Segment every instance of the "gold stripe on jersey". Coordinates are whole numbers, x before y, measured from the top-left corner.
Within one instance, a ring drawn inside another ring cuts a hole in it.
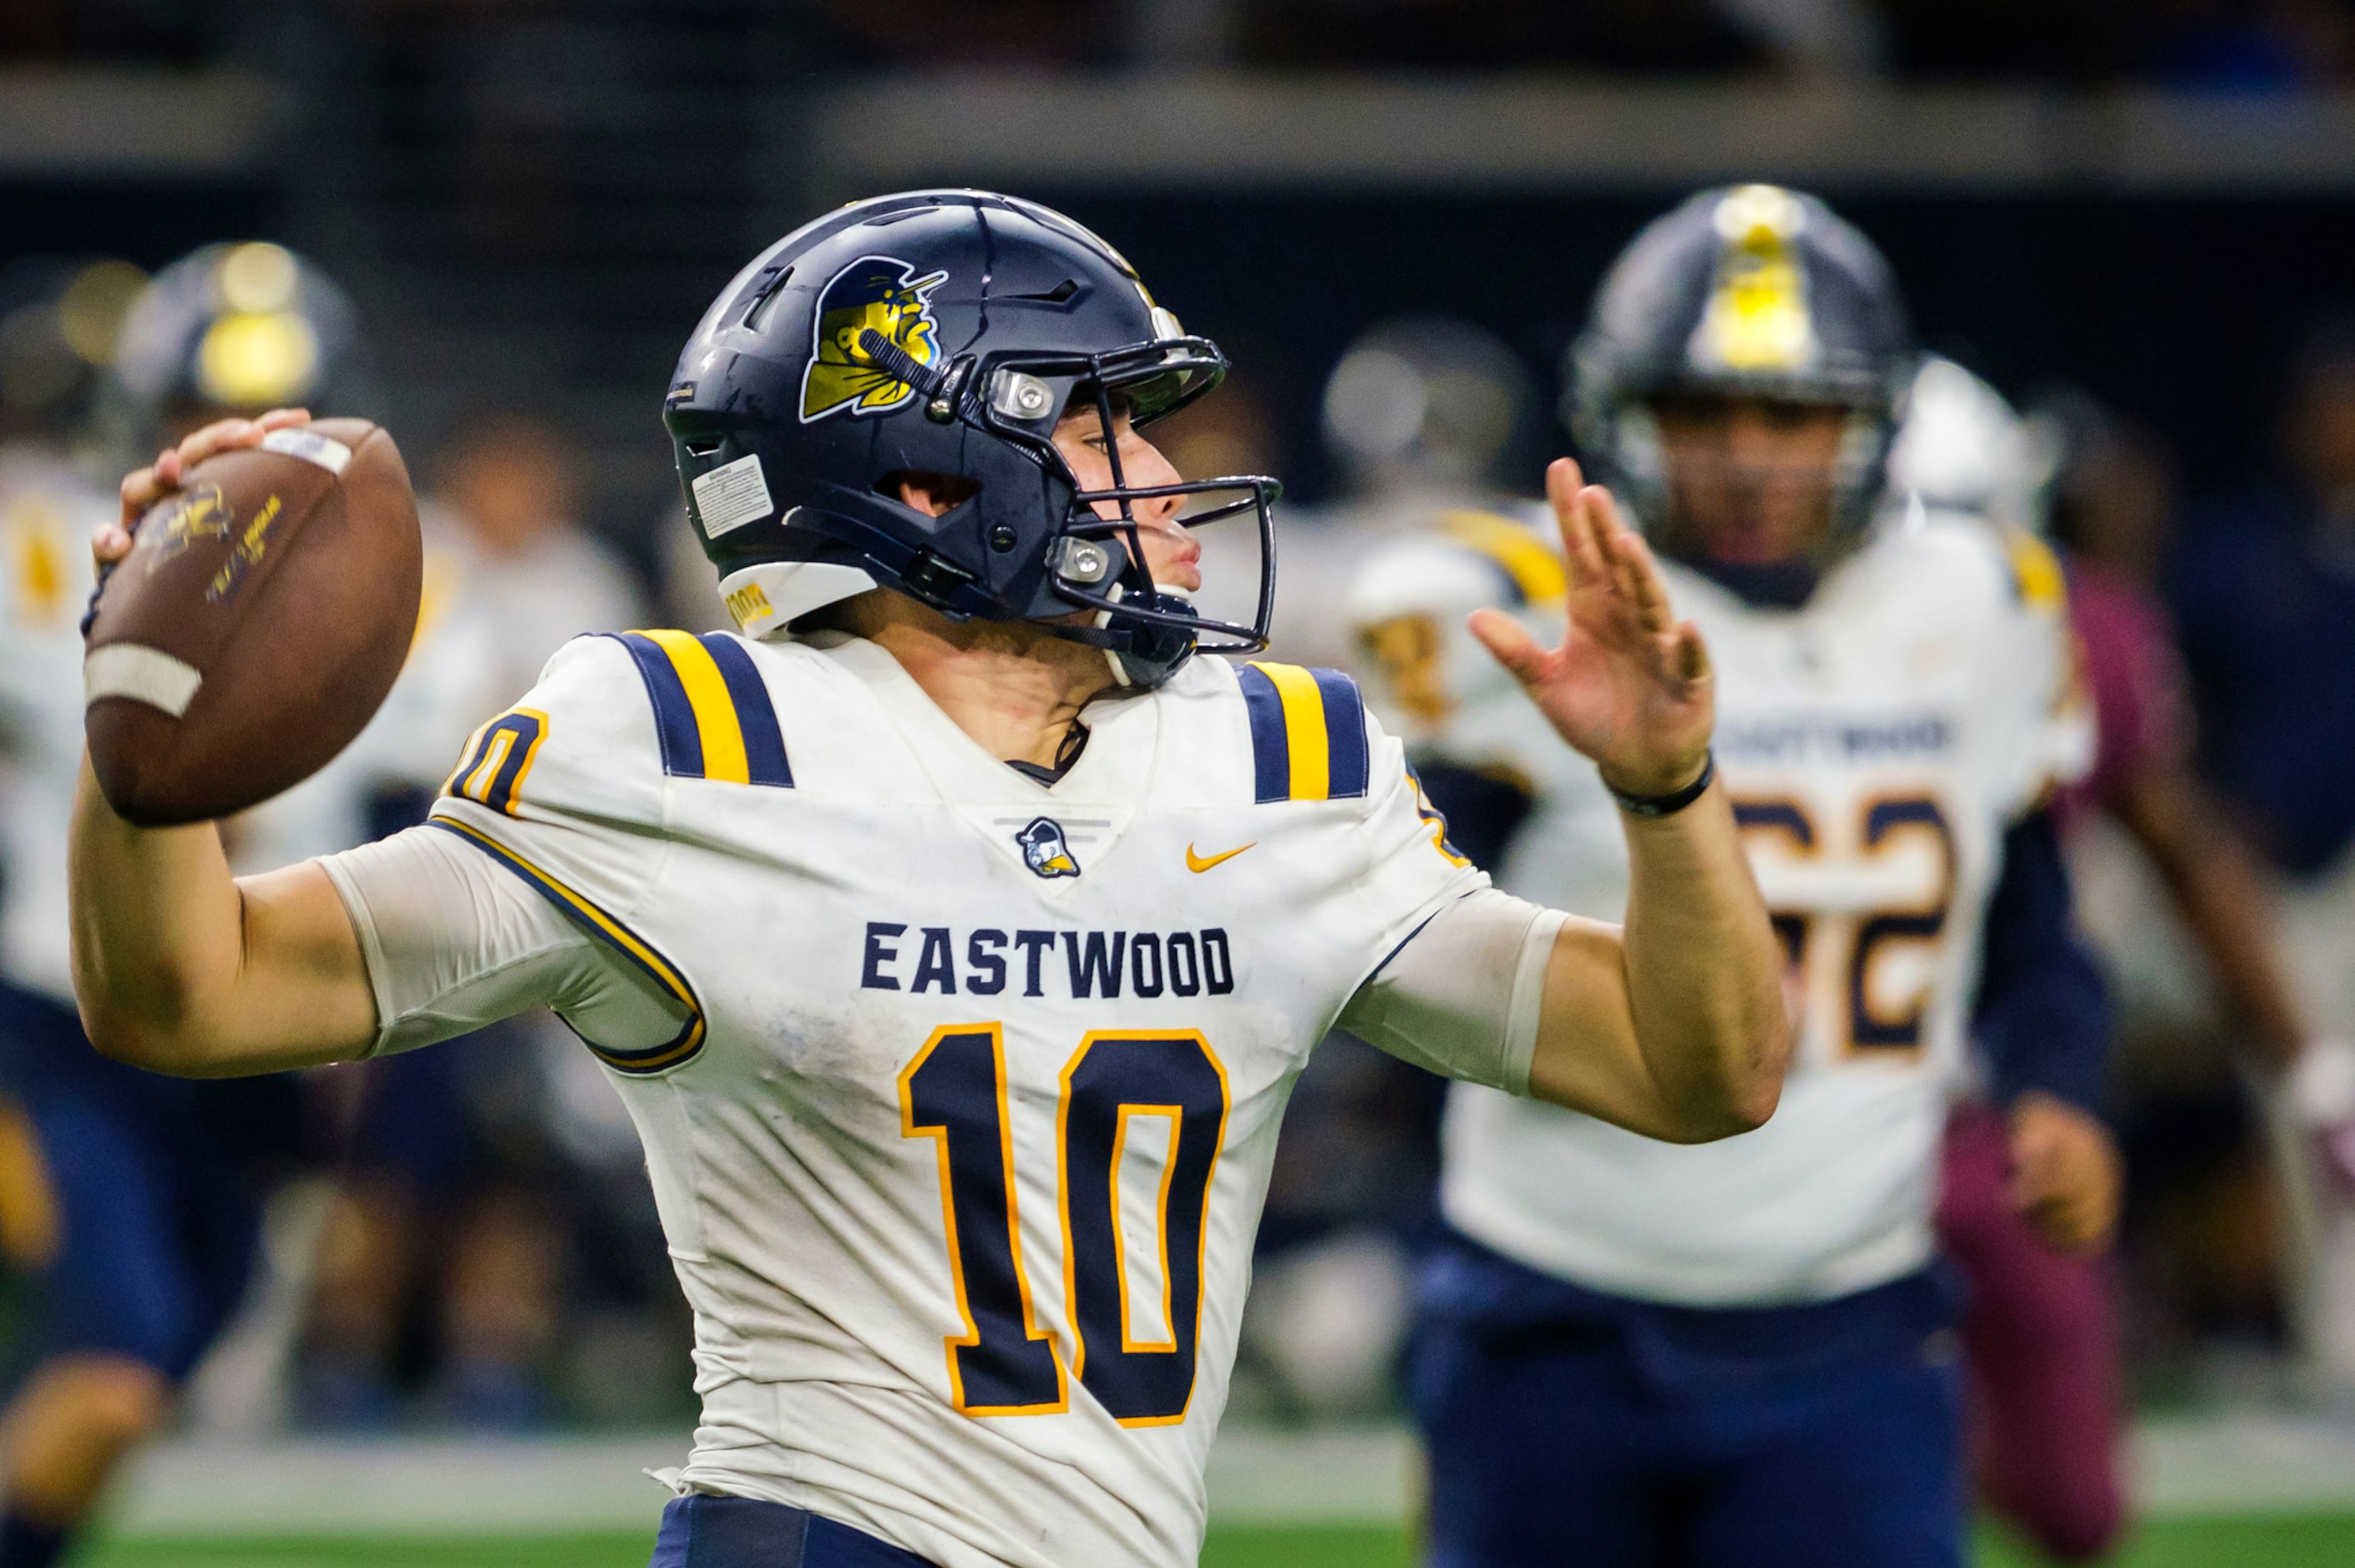
[[[2050,546],[2029,531],[2009,524],[2004,529],[2004,539],[2017,593],[2026,605],[2039,610],[2059,610],[2066,602],[2065,577],[2061,563]]]
[[[1290,770],[1291,799],[1302,800],[1323,800],[1329,797],[1328,739],[1322,692],[1313,675],[1304,666],[1255,662],[1253,666],[1266,675],[1276,691],[1282,706]]]
[[[611,1050],[582,1038],[594,1055],[616,1071],[630,1075],[649,1075],[683,1065],[699,1053],[707,1033],[706,1014],[689,981],[665,956],[602,907],[488,834],[449,817],[435,816],[429,825],[449,832],[475,845],[525,882],[595,939],[613,948],[687,1010],[687,1018],[679,1033],[667,1043],[637,1051]]]
[[[1455,511],[1443,514],[1440,526],[1445,535],[1495,561],[1510,577],[1526,603],[1541,603],[1564,598],[1568,585],[1566,567],[1561,557],[1528,529],[1496,514],[1468,511]]]
[[[703,777],[712,781],[750,783],[750,771],[741,724],[724,679],[710,652],[693,634],[678,630],[652,630],[639,633],[661,648],[677,674],[691,708],[703,753]]]

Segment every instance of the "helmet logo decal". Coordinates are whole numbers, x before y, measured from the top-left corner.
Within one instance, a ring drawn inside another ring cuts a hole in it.
[[[321,361],[321,346],[312,323],[292,311],[236,312],[218,314],[207,327],[198,344],[197,364],[198,389],[208,400],[223,407],[261,408],[295,401],[311,390]]]
[[[877,365],[861,344],[862,333],[871,327],[920,365],[932,366],[938,360],[937,325],[928,297],[949,275],[941,270],[918,278],[913,266],[892,257],[867,256],[854,260],[831,278],[819,294],[813,330],[812,355],[803,378],[800,420],[808,424],[847,408],[853,417],[879,415],[901,407],[917,397],[917,391]]]
[[[1016,842],[1022,848],[1026,863],[1034,874],[1042,878],[1075,877],[1081,874],[1081,869],[1066,842],[1062,826],[1051,819],[1039,816],[1033,819],[1015,835]]]
[[[1806,223],[1806,209],[1791,193],[1774,185],[1737,186],[1719,202],[1712,217],[1723,244],[1710,296],[1688,351],[1697,364],[1741,371],[1795,372],[1812,367],[1821,352],[1807,300],[1806,274],[1792,244]]]

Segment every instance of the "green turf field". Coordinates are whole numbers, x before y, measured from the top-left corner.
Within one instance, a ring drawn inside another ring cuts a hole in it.
[[[78,1559],[76,1568],[643,1568],[649,1547],[645,1535],[597,1535],[395,1541],[360,1538],[176,1541],[138,1540],[99,1543]],[[2148,1524],[2116,1563],[2117,1568],[2343,1568],[2355,1562],[2355,1515],[2160,1521]],[[1377,1529],[1232,1529],[1214,1531],[1202,1559],[1204,1568],[1404,1568],[1406,1546],[1397,1532]],[[1980,1556],[1981,1568],[2028,1568],[2037,1561],[1991,1542]]]

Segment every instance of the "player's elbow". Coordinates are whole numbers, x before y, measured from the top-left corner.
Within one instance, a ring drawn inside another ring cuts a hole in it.
[[[98,1054],[124,1065],[175,1076],[208,1076],[203,1064],[211,1059],[202,1010],[188,988],[165,975],[147,975],[136,986],[78,962],[75,978],[76,997],[85,1036]]]
[[[1729,1098],[1710,1104],[1689,1106],[1681,1109],[1667,1128],[1654,1134],[1663,1141],[1689,1145],[1710,1143],[1755,1131],[1770,1119],[1779,1097],[1779,1085],[1771,1095],[1762,1099]]]
[[[116,1062],[152,1072],[177,1076],[204,1076],[200,1065],[204,1054],[184,1030],[144,1021],[127,1012],[93,1004],[84,997],[80,1009],[84,1033],[92,1048],[101,1055]]]
[[[1744,1032],[1751,1047],[1736,1058],[1736,1065],[1727,1079],[1724,1110],[1727,1130],[1720,1136],[1734,1136],[1762,1128],[1777,1111],[1793,1046],[1794,1024],[1777,997],[1775,1004]]]
[[[1694,1144],[1710,1142],[1754,1131],[1767,1124],[1778,1107],[1790,1046],[1788,1022],[1778,1015],[1744,1033],[1742,1050],[1720,1054],[1721,1068],[1698,1083],[1679,1106],[1668,1140]]]

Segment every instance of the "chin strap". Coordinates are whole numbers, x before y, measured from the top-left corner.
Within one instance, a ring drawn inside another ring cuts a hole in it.
[[[1139,621],[1124,626],[1114,626],[1117,611],[1099,611],[1092,625],[1039,623],[1055,638],[1102,650],[1120,687],[1151,690],[1166,683],[1193,655],[1198,641],[1193,632]],[[1173,596],[1154,595],[1157,607],[1186,603]]]

